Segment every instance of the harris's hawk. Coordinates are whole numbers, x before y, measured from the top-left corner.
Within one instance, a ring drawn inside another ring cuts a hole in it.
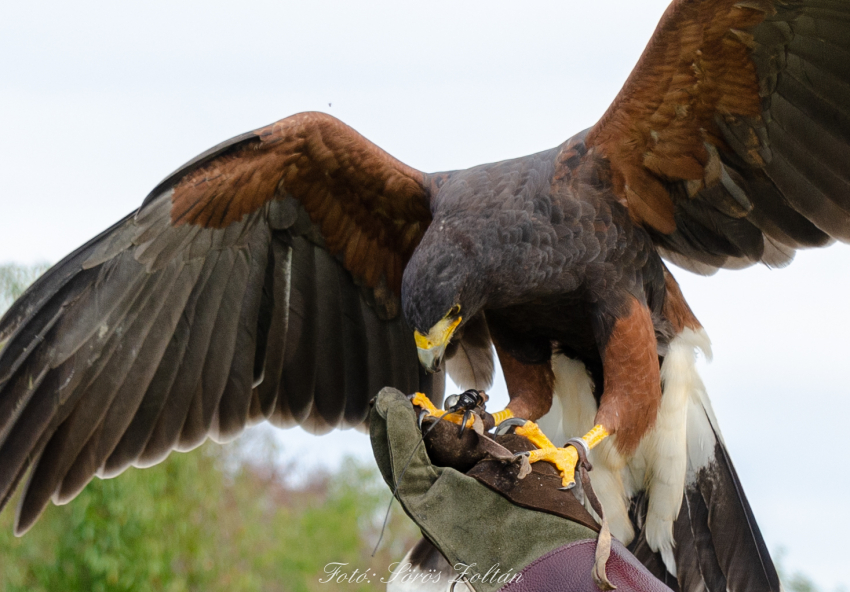
[[[716,425],[693,369],[693,350],[707,341],[659,256],[695,270],[788,262],[795,249],[848,238],[847,163],[847,10],[842,2],[677,2],[671,7],[621,94],[596,126],[552,150],[521,159],[442,174],[424,175],[397,162],[341,123],[321,114],[301,114],[227,142],[192,161],[158,186],[136,212],[52,268],[0,322],[0,339],[6,340],[0,367],[0,499],[5,500],[31,467],[17,526],[26,530],[49,501],[71,499],[95,473],[112,476],[130,464],[152,465],[174,448],[190,448],[209,436],[226,440],[249,422],[267,418],[281,425],[303,424],[318,431],[363,421],[366,401],[383,384],[435,394],[416,360],[413,330],[427,365],[454,354],[446,365],[475,386],[488,381],[490,341],[495,343],[509,386],[511,415],[537,420],[556,402],[565,417],[540,421],[554,435],[615,434],[600,444],[596,478],[608,481],[609,506],[620,507],[619,537],[655,552],[675,571],[691,560],[705,562],[705,540],[686,539],[688,525],[704,518],[714,534],[729,526],[711,523],[718,503],[699,480],[700,470],[726,462]],[[715,551],[716,577],[737,581],[725,567],[742,550]],[[641,490],[630,507],[621,500]]]

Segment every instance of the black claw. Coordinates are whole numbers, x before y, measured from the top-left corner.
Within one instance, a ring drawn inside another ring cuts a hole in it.
[[[426,410],[421,410],[418,416],[418,426],[420,430],[421,430],[424,420],[429,414],[430,413]]]
[[[471,418],[472,414],[473,413],[471,409],[468,409],[463,416],[462,422],[459,429],[458,438],[462,437],[466,429],[466,424],[469,418]]]
[[[527,420],[515,417],[507,419],[500,423],[497,427],[495,431],[495,435],[501,435],[507,432],[510,427],[518,426],[517,427],[527,424]]]
[[[574,488],[576,484],[575,480],[565,487],[560,487],[559,490],[566,491],[568,491]]]

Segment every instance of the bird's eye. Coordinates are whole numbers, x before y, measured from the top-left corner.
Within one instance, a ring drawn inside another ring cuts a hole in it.
[[[451,309],[448,316],[455,316],[459,314],[461,309],[461,307],[458,303],[451,308]]]

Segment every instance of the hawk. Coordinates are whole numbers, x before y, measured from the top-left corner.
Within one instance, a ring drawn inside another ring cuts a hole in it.
[[[799,249],[850,240],[850,70],[850,7],[836,0],[677,0],[670,6],[623,89],[597,124],[552,149],[522,158],[460,170],[427,174],[406,166],[330,115],[305,112],[229,140],[190,161],[153,189],[139,209],[56,264],[17,301],[0,322],[0,508],[27,476],[16,522],[19,533],[32,525],[51,499],[60,504],[73,498],[93,476],[112,477],[131,465],[149,467],[174,449],[189,450],[209,437],[222,442],[264,418],[279,426],[301,425],[315,432],[363,424],[369,400],[383,385],[418,393],[416,402],[436,413],[444,375],[428,373],[444,366],[461,386],[488,387],[497,353],[512,400],[494,421],[529,420],[519,428],[541,445],[531,460],[555,462],[569,486],[576,452],[551,445],[582,434],[594,457],[594,478],[616,534],[644,560],[675,576],[681,588],[778,589],[776,575],[740,487],[694,364],[695,349],[709,350],[709,342],[663,259],[699,273],[760,263],[780,267]]]

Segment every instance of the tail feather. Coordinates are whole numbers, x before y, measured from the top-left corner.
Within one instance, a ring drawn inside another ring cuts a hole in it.
[[[717,559],[717,553],[712,531],[708,528],[709,510],[701,496],[691,488],[685,490],[682,507],[678,518],[674,526],[674,531],[677,544],[675,552],[675,559],[680,572],[680,589],[684,592],[713,591],[725,591],[727,587],[726,579]]]
[[[645,528],[648,506],[647,491],[640,491],[630,501],[629,515],[634,526],[636,533],[628,548],[635,556],[652,574],[675,592],[680,592],[678,579],[668,570],[661,553],[652,549],[647,541]],[[699,567],[690,564],[686,565],[680,564],[679,568],[688,571],[697,571]]]
[[[417,543],[406,555],[399,565],[405,567],[404,577],[391,577],[386,585],[387,592],[474,592],[470,584],[457,578],[458,574],[447,560],[429,540],[422,538]]]
[[[748,592],[767,591],[780,592],[780,583],[769,553],[726,447],[709,399],[704,387],[693,391],[688,410],[688,468],[682,506],[674,528],[677,543],[676,556],[677,565],[688,560],[685,555],[692,552],[697,559],[705,589],[711,591]],[[693,552],[680,539],[693,541]]]
[[[715,445],[714,460],[707,465],[699,468],[688,478],[685,495],[689,512],[687,518],[695,537],[701,536],[711,541],[715,559],[725,579],[714,578],[716,587],[708,587],[709,590],[730,591],[765,591],[780,592],[779,579],[766,545],[728,453],[722,441],[718,438]],[[705,573],[710,552],[706,549],[702,555],[708,558],[700,564]],[[684,509],[678,520],[685,520]]]
[[[636,527],[636,535],[628,547],[655,575],[673,589],[685,592],[780,592],[778,576],[741,484],[717,427],[717,422],[703,391],[691,398],[688,413],[688,468],[681,506],[673,527],[673,559],[677,586],[671,585],[671,564],[648,544],[646,524],[648,504],[645,491],[632,498],[631,517]]]

